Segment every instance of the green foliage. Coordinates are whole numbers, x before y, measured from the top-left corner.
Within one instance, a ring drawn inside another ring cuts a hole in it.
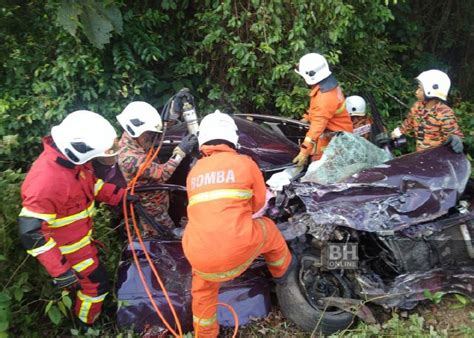
[[[423,295],[434,304],[439,304],[445,294],[444,292],[436,291],[438,292],[432,293],[430,290],[426,289],[423,291]]]
[[[74,1],[70,0],[63,0],[58,4],[52,1],[52,6],[57,6],[57,23],[73,36],[76,36],[77,27],[81,26],[84,33],[89,41],[97,48],[102,49],[106,44],[110,42],[111,35],[113,31],[121,34],[123,30],[123,22],[121,13],[118,7],[112,3],[105,3],[101,1],[85,0]]]
[[[467,90],[473,78],[469,67],[474,59],[469,42],[472,2],[463,2],[444,12],[432,10],[441,8],[450,2],[330,0],[247,0],[202,1],[172,0],[161,1],[33,0],[20,3],[9,0],[0,5],[0,181],[0,266],[0,338],[7,328],[14,336],[31,335],[32,326],[36,332],[46,331],[52,335],[76,335],[79,331],[65,331],[65,327],[72,327],[70,311],[72,299],[52,288],[49,278],[33,259],[28,259],[16,235],[16,220],[20,207],[19,187],[26,171],[41,149],[41,138],[68,113],[78,109],[88,109],[100,113],[117,125],[114,118],[131,100],[144,100],[159,108],[180,88],[188,86],[197,97],[199,113],[206,114],[216,108],[230,108],[237,112],[275,114],[299,118],[308,107],[307,86],[293,70],[300,57],[308,52],[317,51],[326,56],[346,95],[362,94],[371,91],[390,131],[402,121],[414,99],[415,84],[413,79],[420,71],[433,66],[447,66],[453,76],[452,104],[466,137],[465,142],[471,149],[474,145],[474,102],[465,100],[471,92]],[[105,242],[108,251],[106,264],[113,277],[122,245],[116,230],[108,228],[110,214],[102,209],[96,220],[96,238]],[[112,294],[106,301],[107,310],[119,305]],[[446,13],[439,25],[432,25],[439,17],[437,13]],[[116,332],[116,327],[108,325],[100,329]],[[113,321],[103,315],[101,324]],[[427,5],[430,15],[424,15]],[[435,45],[429,44],[437,36]]]

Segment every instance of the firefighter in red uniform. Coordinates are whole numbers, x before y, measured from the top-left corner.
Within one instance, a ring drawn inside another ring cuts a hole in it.
[[[89,111],[81,110],[69,114],[59,125],[52,128],[50,136],[43,139],[44,149],[29,171],[23,184],[21,191],[23,206],[19,216],[19,234],[23,245],[31,256],[36,257],[53,279],[53,284],[62,289],[77,290],[77,297],[74,310],[77,317],[87,325],[92,324],[100,313],[104,299],[109,291],[109,283],[104,265],[99,262],[96,248],[93,243],[92,234],[92,220],[95,210],[95,202],[105,202],[111,205],[118,205],[125,191],[95,177],[90,160],[94,158],[116,156],[114,145],[116,141],[115,129],[101,116]]]

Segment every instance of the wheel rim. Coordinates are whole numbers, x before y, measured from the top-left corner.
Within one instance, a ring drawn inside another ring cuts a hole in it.
[[[315,258],[310,258],[307,262],[303,257],[302,262],[299,268],[299,283],[301,291],[305,296],[309,304],[314,308],[320,311],[331,312],[341,312],[341,310],[335,307],[327,307],[322,298],[327,297],[335,297],[350,298],[351,296],[349,286],[340,275],[338,270],[332,271],[323,271],[318,267],[313,264]]]

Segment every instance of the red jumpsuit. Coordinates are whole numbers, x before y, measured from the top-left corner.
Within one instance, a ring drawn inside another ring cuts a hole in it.
[[[29,235],[36,240],[26,251],[31,255],[37,258],[52,277],[57,277],[66,272],[72,267],[77,273],[81,290],[77,292],[75,312],[79,319],[88,324],[93,323],[101,311],[103,301],[109,290],[109,285],[106,271],[103,265],[99,262],[96,249],[92,237],[92,218],[95,212],[95,201],[116,205],[121,201],[124,190],[96,178],[90,162],[82,165],[75,165],[59,152],[53,144],[51,137],[47,137],[43,140],[44,150],[33,164],[24,181],[21,191],[23,206],[19,217],[43,220],[41,227]]]
[[[312,160],[319,160],[330,141],[331,137],[328,132],[343,131],[352,132],[353,128],[350,116],[345,107],[345,100],[341,89],[339,86],[324,92],[321,90],[319,85],[315,85],[309,93],[310,99],[310,106],[308,112],[304,117],[310,122],[310,127],[307,133],[301,148],[304,153],[308,155],[312,155]]]
[[[201,150],[205,156],[196,163],[187,178],[187,190],[189,199],[188,212],[189,221],[184,231],[183,242],[184,252],[193,269],[192,292],[192,309],[195,330],[199,326],[199,337],[216,337],[219,331],[217,320],[217,304],[220,282],[234,279],[245,271],[256,257],[262,253],[273,276],[277,278],[284,275],[291,261],[291,255],[284,239],[275,224],[266,217],[252,219],[252,215],[264,206],[266,194],[266,187],[261,173],[257,165],[249,157],[237,154],[235,150],[226,145],[203,146]]]

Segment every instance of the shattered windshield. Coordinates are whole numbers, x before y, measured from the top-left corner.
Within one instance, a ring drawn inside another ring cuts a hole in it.
[[[301,180],[303,182],[312,182],[322,184],[327,184],[340,182],[344,179],[364,169],[374,167],[391,159],[392,157],[390,153],[384,150],[379,148],[364,138],[350,133],[342,133],[332,138],[321,159],[312,163],[309,167],[305,175]]]

